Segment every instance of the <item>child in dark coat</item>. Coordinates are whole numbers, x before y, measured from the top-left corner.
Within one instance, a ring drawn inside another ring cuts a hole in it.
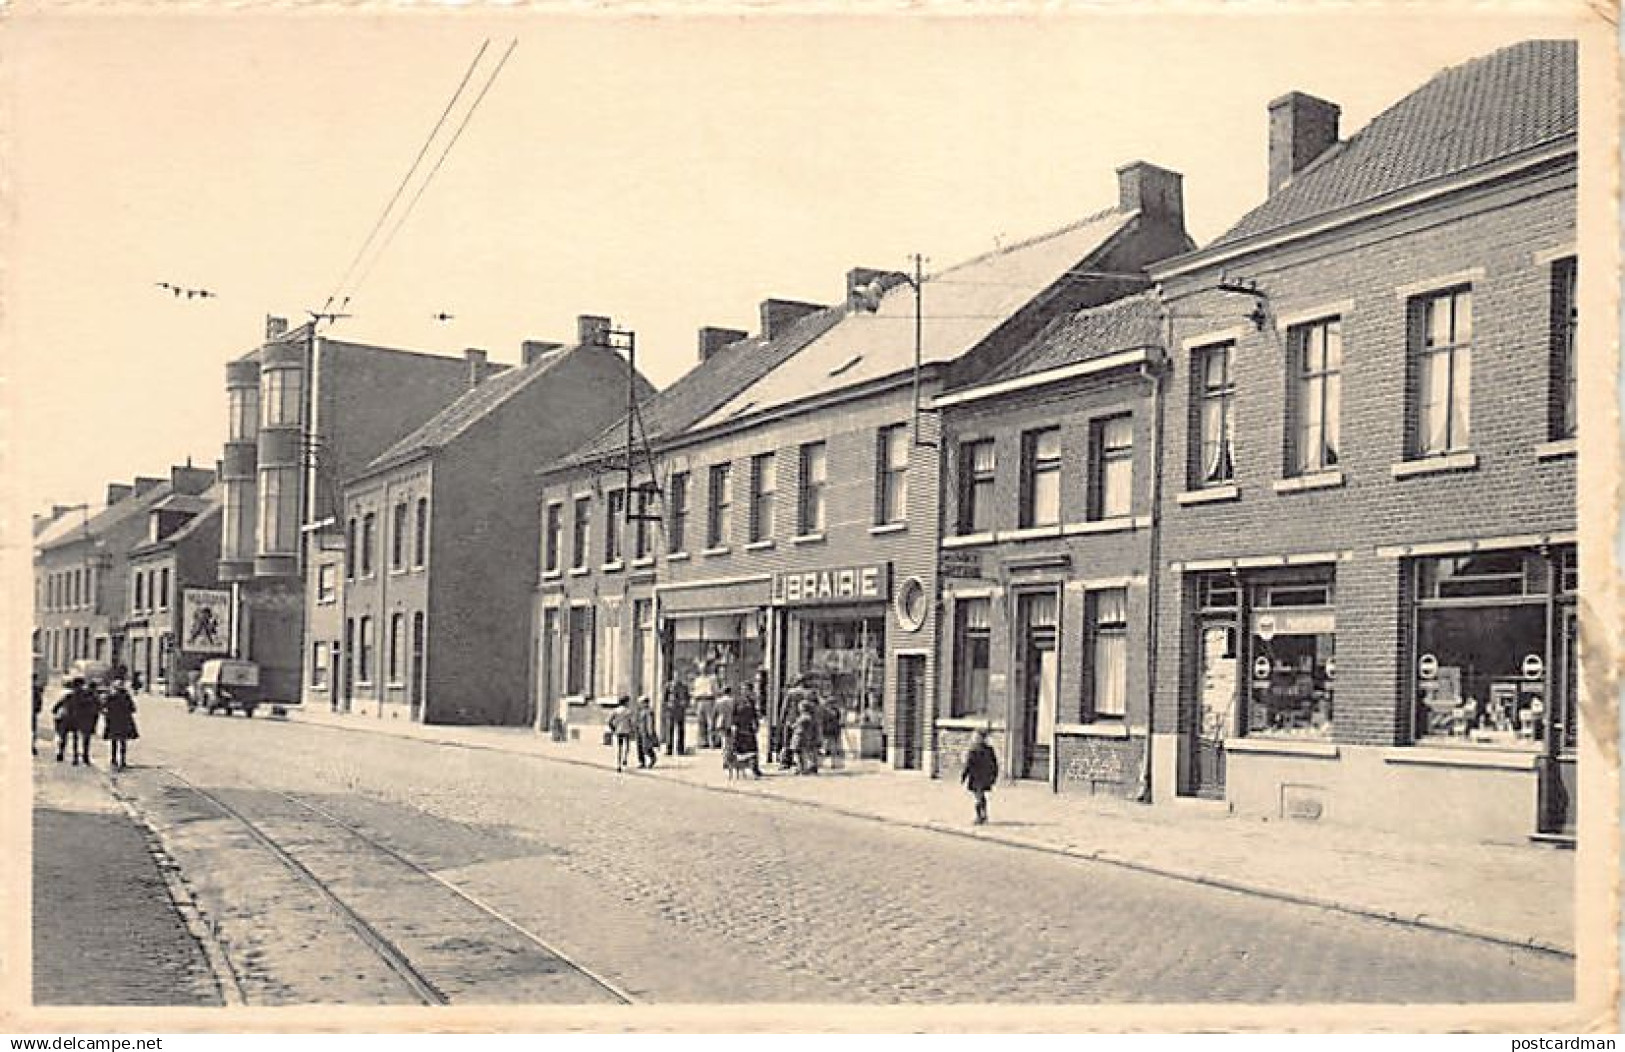
[[[975,732],[973,744],[966,754],[960,779],[973,795],[975,802],[975,825],[986,824],[988,820],[987,793],[995,786],[998,775],[998,761],[994,751],[988,742],[988,732],[984,727]]]
[[[135,719],[136,707],[133,699],[122,683],[115,682],[105,697],[103,713],[104,738],[110,743],[110,762],[113,769],[127,769],[127,746],[129,741],[139,737]]]

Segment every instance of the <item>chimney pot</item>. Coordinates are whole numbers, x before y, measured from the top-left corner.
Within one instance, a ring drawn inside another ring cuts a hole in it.
[[[1123,211],[1139,211],[1143,217],[1161,219],[1183,226],[1182,174],[1141,160],[1125,164],[1117,169],[1119,188],[1119,209]]]
[[[562,345],[555,342],[532,340],[524,340],[521,345],[522,361],[525,366],[529,366],[542,357],[559,349]]]
[[[134,479],[133,493],[138,497],[169,480],[161,478],[139,476]]]
[[[128,497],[134,492],[134,488],[131,484],[119,483],[109,483],[106,492],[106,504],[111,506]]]
[[[1269,103],[1268,162],[1268,185],[1271,196],[1290,182],[1293,177],[1338,142],[1340,107],[1330,102],[1295,90]]]
[[[704,362],[726,346],[747,338],[748,334],[742,331],[723,327],[706,326],[698,329],[698,357],[700,362]]]
[[[824,305],[798,301],[779,299],[767,299],[760,303],[760,328],[762,336],[769,339],[776,338],[801,319],[813,313],[826,309]]]
[[[611,326],[611,320],[606,317],[590,315],[579,315],[577,321],[577,343],[581,345],[604,344],[608,342],[605,335]]]
[[[288,320],[282,317],[267,315],[265,326],[265,337],[267,341],[279,339],[286,334],[289,328]]]

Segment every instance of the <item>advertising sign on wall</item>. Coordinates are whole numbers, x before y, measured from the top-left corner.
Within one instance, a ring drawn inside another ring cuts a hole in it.
[[[183,592],[183,623],[182,650],[189,653],[230,654],[231,593],[225,590],[187,588]]]

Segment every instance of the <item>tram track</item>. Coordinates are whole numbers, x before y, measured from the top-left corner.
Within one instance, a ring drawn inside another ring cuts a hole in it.
[[[509,915],[379,840],[363,829],[295,793],[247,783],[228,789],[206,788],[172,768],[164,768],[166,777],[242,830],[261,849],[321,900],[418,1003],[431,1006],[480,1002],[636,1003],[631,994],[576,960]],[[288,805],[280,814],[265,803]],[[367,858],[358,862],[357,846]]]

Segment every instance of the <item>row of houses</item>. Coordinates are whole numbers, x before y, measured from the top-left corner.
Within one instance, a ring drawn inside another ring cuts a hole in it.
[[[527,342],[514,368],[363,347],[276,325],[262,347],[227,367],[232,428],[220,468],[220,582],[233,591],[232,647],[260,662],[282,696],[363,718],[524,725],[565,737],[601,725],[604,698],[663,694],[668,683],[710,673],[782,726],[788,689],[809,684],[843,708],[850,753],[928,776],[952,775],[974,731],[988,728],[1007,776],[1074,792],[1492,840],[1573,834],[1578,584],[1575,500],[1577,53],[1572,42],[1530,41],[1445,71],[1345,139],[1335,103],[1292,92],[1268,108],[1268,197],[1206,246],[1186,235],[1181,175],[1142,161],[1118,169],[1118,194],[1064,227],[929,274],[853,268],[836,302],[763,301],[757,333],[701,328],[695,366],[658,393],[637,374],[610,319],[583,315],[573,345]]]

